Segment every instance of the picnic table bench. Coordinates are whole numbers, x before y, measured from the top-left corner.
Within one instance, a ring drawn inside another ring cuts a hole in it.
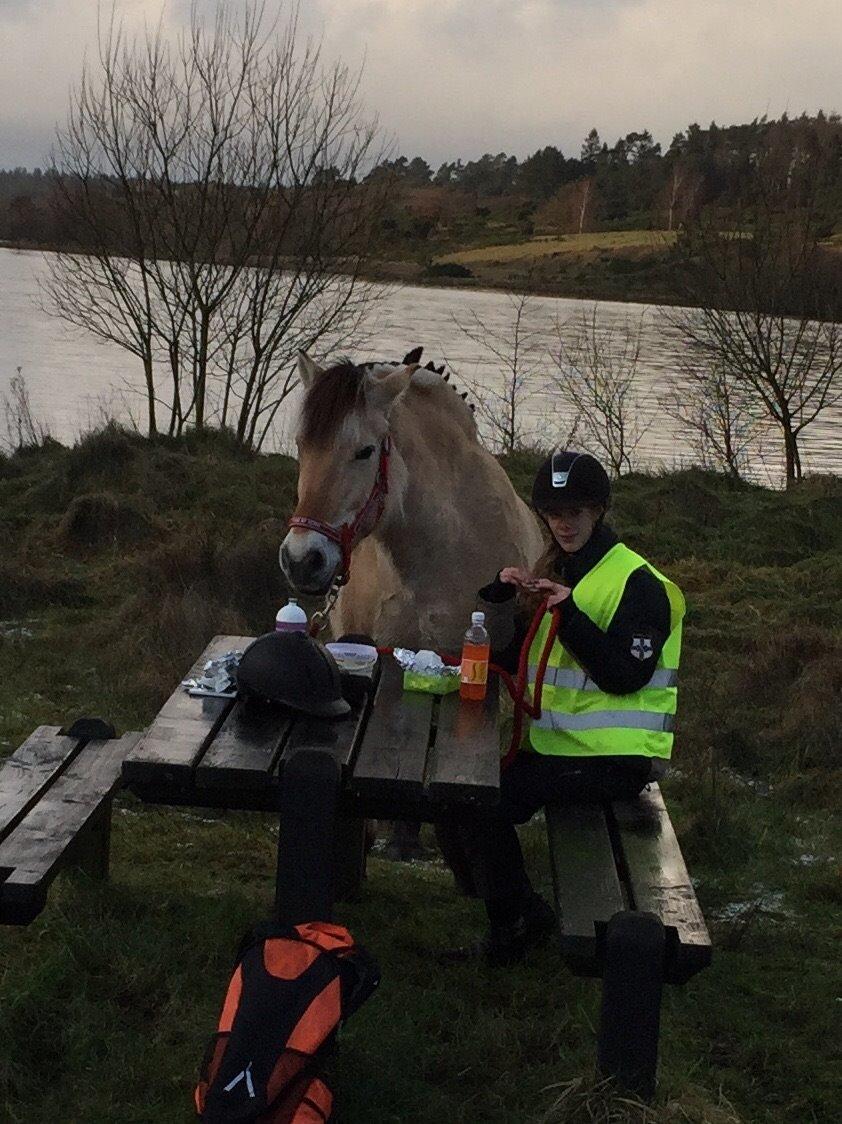
[[[598,1044],[598,1065],[601,1072],[617,1076],[621,1085],[648,1099],[654,1094],[663,983],[684,984],[711,962],[711,941],[658,784],[652,783],[634,800],[617,800],[608,805],[549,805],[545,813],[562,955],[575,975],[603,977],[603,989]]]
[[[18,925],[29,924],[45,907],[48,886],[61,868],[76,865],[92,877],[105,878],[108,868],[112,795],[121,782],[122,761],[141,735],[132,732],[115,739],[113,729],[99,720],[80,720],[66,732],[55,726],[39,726],[0,767],[0,923]]]
[[[106,873],[111,796],[122,783],[147,803],[275,812],[279,815],[275,909],[285,923],[330,919],[335,897],[355,894],[365,871],[364,821],[368,817],[429,822],[471,817],[499,801],[499,738],[497,680],[493,676],[484,702],[462,704],[457,693],[440,697],[403,691],[401,671],[389,658],[366,676],[343,677],[351,713],[339,720],[318,719],[254,701],[189,695],[179,684],[144,734],[111,738],[41,726],[0,769],[0,921],[24,925],[44,907],[48,882],[62,865],[84,858],[93,872]],[[649,1097],[654,1089],[662,983],[683,983],[710,962],[710,940],[659,789],[652,784],[639,798],[603,806],[547,807],[546,817],[562,954],[573,972],[604,978],[598,1056],[601,1072],[617,1076],[625,1087]],[[197,676],[209,660],[250,643],[251,637],[216,636],[184,678]]]

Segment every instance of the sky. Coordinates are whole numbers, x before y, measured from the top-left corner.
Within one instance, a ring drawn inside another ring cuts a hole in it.
[[[302,29],[323,38],[326,58],[363,66],[361,98],[403,155],[422,155],[435,169],[442,161],[504,151],[521,158],[551,143],[568,155],[578,155],[583,137],[594,126],[609,143],[633,130],[649,129],[664,146],[691,122],[729,124],[768,114],[842,110],[842,0],[302,0]],[[46,166],[56,124],[65,118],[69,91],[79,78],[85,57],[96,59],[97,0],[0,0],[0,168]],[[162,17],[166,30],[174,32],[188,20],[190,0],[117,0],[117,9],[129,31]],[[285,0],[265,0],[270,11],[289,8]],[[217,0],[195,0],[200,12],[213,9]]]

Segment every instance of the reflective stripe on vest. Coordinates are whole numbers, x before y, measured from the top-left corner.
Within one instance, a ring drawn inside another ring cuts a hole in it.
[[[623,543],[616,543],[576,585],[571,598],[599,629],[606,632],[622,599],[629,576],[643,566],[662,582],[670,604],[671,630],[647,683],[638,690],[621,696],[602,691],[558,639],[552,646],[544,679],[541,717],[530,724],[529,739],[533,748],[539,753],[570,756],[629,755],[669,758],[672,746],[682,628],[685,605],[683,596],[676,585]],[[537,632],[529,654],[530,697],[550,625],[550,614],[546,615]]]
[[[567,714],[556,711],[542,710],[541,717],[533,721],[533,727],[540,729],[567,730],[588,730],[614,728],[635,729],[672,732],[674,725],[674,715],[631,710],[601,710],[593,713]]]
[[[545,673],[544,680],[544,685],[567,687],[577,690],[592,691],[600,690],[596,683],[582,670],[548,666]],[[678,679],[677,670],[662,668],[656,668],[650,679],[644,686],[644,690],[648,688],[673,687],[677,685]],[[528,681],[531,685],[536,681],[538,666],[530,664],[528,671]]]

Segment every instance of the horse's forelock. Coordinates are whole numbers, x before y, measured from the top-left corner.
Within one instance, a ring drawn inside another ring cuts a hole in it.
[[[328,369],[319,377],[306,394],[302,408],[300,438],[306,444],[322,445],[333,440],[343,422],[363,401],[364,370],[346,361]]]
[[[346,360],[323,372],[308,391],[303,403],[300,432],[300,439],[307,444],[323,445],[332,443],[345,420],[365,402],[365,380],[367,376],[377,378],[387,375],[399,364],[392,362],[368,362],[357,366]],[[437,367],[430,363],[418,369],[413,378],[413,386],[431,389],[438,385],[451,391],[456,391],[454,384],[448,383],[449,373],[445,373],[444,365]],[[467,392],[457,393],[451,399],[448,395],[448,406],[451,402],[466,414],[465,421],[468,429],[474,432],[473,406],[466,402]]]

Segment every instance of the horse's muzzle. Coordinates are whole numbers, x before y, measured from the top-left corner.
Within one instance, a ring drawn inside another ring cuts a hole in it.
[[[309,533],[304,535],[288,535],[281,545],[279,553],[280,566],[289,583],[299,592],[314,595],[320,595],[327,592],[332,582],[341,558],[338,548],[321,536]]]

